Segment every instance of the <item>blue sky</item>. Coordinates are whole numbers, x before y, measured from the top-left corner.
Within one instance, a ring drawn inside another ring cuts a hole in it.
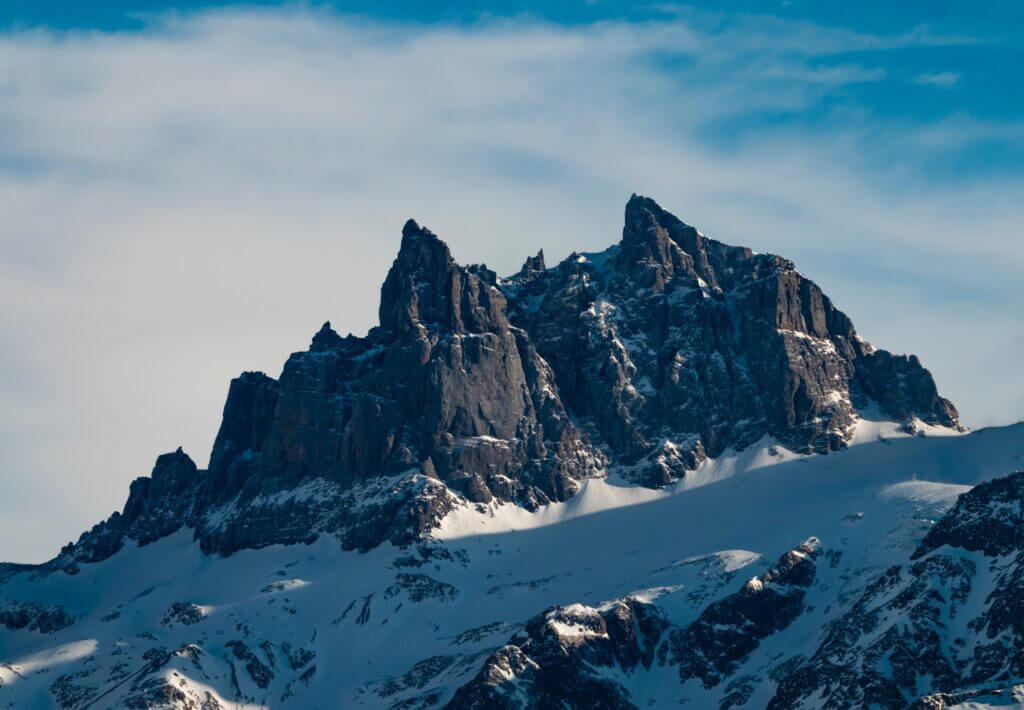
[[[301,349],[325,319],[342,331],[364,332],[375,322],[377,294],[407,217],[415,217],[448,240],[457,259],[511,272],[542,246],[550,260],[618,241],[624,203],[632,191],[649,195],[714,238],[783,254],[820,285],[877,347],[918,354],[972,428],[1024,420],[1022,291],[1024,203],[1024,10],[1019,3],[725,3],[712,6],[563,3],[541,7],[431,3],[172,5],[114,0],[105,3],[23,2],[0,4],[0,340],[0,559],[39,560],[123,503],[131,477],[147,473],[156,455],[180,445],[205,466],[230,377],[247,368],[277,374],[289,351]]]
[[[711,3],[632,3],[593,1],[526,4],[511,2],[331,2],[291,3],[165,2],[158,0],[106,0],[100,4],[71,0],[8,0],[0,13],[0,26],[9,29],[40,27],[64,30],[145,31],[154,17],[170,12],[184,14],[234,7],[320,9],[364,19],[438,26],[452,24],[466,27],[500,18],[543,21],[576,26],[600,22],[655,22],[682,15],[711,32],[727,32],[739,18],[802,23],[876,36],[898,36],[913,31],[959,40],[934,44],[909,42],[886,51],[849,49],[818,58],[819,68],[859,62],[882,70],[884,75],[828,95],[814,110],[759,116],[755,126],[796,120],[809,127],[822,126],[839,110],[865,108],[908,121],[932,120],[968,111],[973,115],[1002,119],[1020,118],[1024,104],[1024,77],[1012,68],[1024,65],[1024,4],[1010,0],[983,3],[922,1],[849,3],[784,0],[780,2],[739,1]],[[1010,169],[1022,159],[1018,149],[1009,157],[995,144],[967,159],[968,170]],[[744,124],[724,126],[724,141],[743,134]]]
[[[859,121],[867,141],[876,129],[899,123],[906,129],[945,121],[963,124],[962,139],[924,152],[881,138],[872,149],[861,156],[867,167],[900,166],[933,180],[958,181],[1001,174],[1018,175],[1024,162],[1020,120],[1024,114],[1024,72],[1015,69],[1024,66],[1024,4],[1017,2],[884,2],[850,3],[785,0],[778,2],[739,1],[715,3],[626,3],[597,0],[535,4],[508,2],[333,2],[291,3],[165,2],[158,0],[108,0],[102,3],[84,3],[73,0],[16,0],[2,4],[0,27],[12,32],[36,29],[70,32],[145,32],[169,12],[181,16],[228,9],[274,10],[332,13],[356,19],[433,28],[455,26],[469,29],[501,21],[551,23],[572,28],[615,21],[641,26],[681,18],[710,36],[727,40],[742,26],[796,28],[812,36],[816,28],[848,33],[849,42],[818,53],[806,68],[825,80],[829,73],[857,67],[862,75],[821,92],[813,101],[740,112],[702,126],[701,138],[723,150],[739,150],[771,131],[827,132],[838,126]],[[670,74],[674,66],[694,66],[693,56],[653,50],[651,59]],[[738,52],[733,66],[716,66],[716,73],[742,69],[756,55]],[[1013,124],[1002,132],[996,123]]]

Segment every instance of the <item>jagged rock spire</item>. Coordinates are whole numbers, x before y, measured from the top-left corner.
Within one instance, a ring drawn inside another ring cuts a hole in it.
[[[316,351],[322,351],[336,349],[342,342],[341,336],[335,331],[331,327],[330,321],[326,321],[319,330],[313,337],[311,344],[311,350]]]
[[[452,276],[456,269],[448,247],[428,229],[421,227],[410,218],[403,227],[400,250],[382,287],[379,311],[381,329],[388,333],[397,334],[414,331],[419,324],[436,324],[442,327],[450,326],[452,315],[451,309]]]
[[[544,253],[543,249],[540,249],[535,257],[527,257],[518,275],[525,278],[539,274],[545,271],[546,267]]]
[[[231,381],[222,417],[221,425],[213,446],[205,485],[202,494],[207,503],[213,504],[234,496],[252,475],[255,462],[268,439],[273,422],[279,395],[279,383],[262,372],[245,372]],[[316,350],[317,339],[324,332],[322,328],[315,338],[312,350]],[[323,326],[329,330],[329,322]]]
[[[392,338],[407,333],[417,333],[420,327],[433,331],[476,332],[497,332],[507,328],[504,296],[491,285],[492,278],[483,278],[483,266],[473,270],[456,264],[447,245],[429,230],[409,219],[403,228],[401,247],[382,287],[379,312],[381,329]]]
[[[640,280],[642,286],[658,291],[663,290],[666,280],[671,278],[682,265],[681,250],[670,239],[668,228],[674,223],[666,218],[661,209],[650,199],[633,195],[626,206],[624,224],[617,260],[618,264]]]

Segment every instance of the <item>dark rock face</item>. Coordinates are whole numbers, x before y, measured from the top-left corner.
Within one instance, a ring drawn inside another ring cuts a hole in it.
[[[228,509],[213,527],[198,523],[204,550],[222,552],[269,543],[307,541],[324,530],[339,531],[347,546],[366,549],[388,539],[407,542],[438,522],[452,506],[452,491],[473,502],[514,501],[530,507],[572,496],[583,478],[597,471],[602,461],[578,435],[556,393],[553,375],[525,335],[509,326],[504,295],[494,287],[494,276],[481,267],[463,268],[452,260],[446,244],[411,221],[404,227],[401,250],[381,290],[380,325],[365,338],[340,337],[325,323],[308,351],[291,356],[277,384],[262,375],[246,374],[232,384],[203,499]],[[359,503],[343,493],[379,476],[403,476],[397,487],[414,492],[359,516]],[[306,500],[292,505],[262,505],[264,499],[315,480],[331,483],[337,492],[319,514],[311,515]]]
[[[915,695],[918,672],[932,674],[931,688],[947,688],[957,675],[941,651],[943,630],[939,615],[943,603],[937,597],[950,597],[954,609],[963,604],[974,570],[961,565],[957,558],[939,557],[908,571],[915,579],[905,579],[900,568],[891,569],[872,585],[851,611],[830,624],[825,638],[815,655],[783,679],[770,706],[774,708],[816,707],[819,690],[831,702],[845,706],[905,707]],[[935,595],[930,585],[933,580],[940,583],[941,592]]]
[[[205,614],[201,608],[194,604],[186,602],[174,602],[166,613],[161,621],[161,625],[166,626],[175,624],[188,625],[199,623],[205,619]]]
[[[995,479],[979,484],[959,497],[955,506],[931,528],[913,555],[913,559],[918,559],[943,546],[950,546],[972,551],[979,551],[990,557],[996,557],[1024,550],[1024,479],[1024,470],[1011,475]]]
[[[804,598],[815,577],[819,543],[815,537],[787,552],[761,576],[751,578],[737,591],[707,605],[695,620],[681,627],[672,625],[658,606],[628,597],[598,608],[578,604],[550,609],[529,621],[523,630],[487,659],[475,677],[456,692],[449,708],[547,708],[551,707],[632,708],[637,706],[621,682],[622,677],[651,670],[654,665],[676,667],[682,684],[694,677],[709,689],[733,674],[763,640],[787,627],[804,612]],[[728,694],[740,705],[749,694],[750,688],[738,681]]]
[[[610,668],[630,672],[639,667],[650,668],[655,656],[655,650],[667,623],[655,607],[627,598],[601,611],[580,604],[552,609],[529,621],[523,631],[488,659],[474,679],[456,692],[447,708],[498,708],[535,709],[561,707],[582,707],[598,709],[634,708],[627,691],[619,683],[603,674]]]
[[[258,688],[263,689],[267,687],[274,676],[273,672],[256,654],[248,645],[241,641],[229,641],[225,646],[231,650],[234,658],[244,664],[245,670],[250,678]]]
[[[872,400],[890,417],[956,426],[956,412],[917,360],[874,349],[858,337],[848,319],[785,259],[710,240],[645,198],[635,196],[627,203],[622,241],[599,255],[574,255],[548,270],[541,252],[505,281],[483,266],[460,266],[440,239],[411,220],[403,227],[401,247],[380,291],[379,324],[364,337],[340,336],[325,322],[307,350],[290,356],[279,379],[248,371],[232,381],[207,471],[199,470],[181,450],[159,457],[151,477],[134,481],[125,507],[63,550],[57,565],[73,572],[76,563],[104,560],[130,540],[143,545],[188,526],[207,553],[229,554],[239,549],[310,542],[323,533],[335,534],[345,548],[366,550],[388,541],[401,546],[417,541],[457,505],[510,501],[530,509],[574,495],[584,479],[611,469],[642,485],[659,486],[684,476],[708,456],[749,445],[769,434],[798,452],[826,452],[845,446],[858,408]]]
[[[938,395],[931,377],[915,357],[901,357],[873,348],[857,336],[849,319],[811,282],[795,271],[791,261],[710,240],[648,199],[635,196],[627,203],[622,242],[599,255],[574,255],[551,270],[541,271],[531,259],[517,276],[501,284],[510,301],[513,322],[526,330],[554,371],[565,405],[586,423],[594,441],[603,445],[617,463],[638,464],[633,473],[638,482],[658,484],[677,478],[705,455],[717,455],[728,447],[743,448],[768,433],[796,452],[827,452],[844,446],[857,408],[873,398],[885,414],[900,420],[916,417],[928,423],[956,426],[957,411]]]
[[[44,634],[54,633],[72,625],[76,619],[61,606],[47,606],[35,603],[8,601],[0,604],[0,625],[12,630],[25,629]]]
[[[442,602],[448,602],[454,600],[458,595],[458,590],[454,586],[434,579],[426,575],[417,573],[398,573],[395,578],[395,583],[385,591],[384,598],[388,599],[405,593],[411,602],[415,603],[430,599]]]
[[[1024,471],[981,484],[961,496],[955,506],[931,529],[906,566],[892,567],[872,583],[847,613],[831,623],[816,654],[784,676],[769,707],[903,707],[938,708],[984,695],[1007,695],[1009,682],[1024,676],[1024,661],[1019,650],[1024,647],[1024,550],[1020,533],[1024,520]]]
[[[437,524],[457,504],[456,498],[444,484],[417,473],[394,478],[381,478],[344,490],[323,481],[269,498],[258,497],[242,503],[226,506],[227,514],[221,517],[219,508],[197,521],[196,534],[205,553],[227,553],[240,549],[257,548],[272,544],[312,543],[320,534],[328,533],[336,536],[344,549],[368,550],[387,540],[398,546],[412,545]]]
[[[757,647],[763,639],[785,628],[803,612],[805,594],[815,577],[815,559],[818,553],[818,540],[812,539],[789,551],[763,576],[752,578],[738,591],[706,607],[697,619],[686,627],[671,634],[672,661],[679,664],[680,679],[684,682],[698,677],[706,688],[713,687],[735,672],[739,666]]]
[[[146,664],[130,673],[125,668],[105,682],[113,686],[100,693],[102,686],[83,686],[82,690],[91,691],[92,695],[84,696],[85,705],[75,704],[64,707],[85,707],[105,696],[112,690],[123,686],[126,691],[121,700],[121,707],[137,710],[152,708],[187,708],[191,710],[225,710],[224,706],[207,690],[194,687],[181,671],[188,667],[189,671],[204,674],[205,653],[196,645],[191,644],[169,651],[162,647],[155,647],[143,654]],[[50,689],[59,703],[69,692],[74,692],[73,678],[63,676]],[[234,649],[230,642],[226,647]]]
[[[231,382],[223,414],[222,423],[213,447],[203,493],[206,501],[213,503],[220,502],[238,492],[252,476],[254,462],[258,459],[267,440],[273,421],[279,394],[278,382],[260,372],[245,372]]]
[[[190,522],[193,518],[197,493],[203,477],[189,456],[179,447],[176,451],[159,456],[150,477],[139,477],[131,483],[128,499],[122,512],[116,512],[84,534],[76,544],[70,544],[63,549],[61,556],[69,564],[73,561],[92,562],[104,559],[120,550],[126,540],[135,541],[141,546],[171,534]]]
[[[79,672],[61,675],[50,685],[50,691],[56,703],[62,708],[69,710],[74,708],[86,706],[95,699],[98,693],[86,680],[93,674],[89,671],[79,671]]]

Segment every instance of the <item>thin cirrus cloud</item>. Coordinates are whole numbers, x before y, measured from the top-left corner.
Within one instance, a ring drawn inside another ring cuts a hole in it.
[[[914,83],[933,86],[948,87],[955,85],[961,79],[961,74],[957,72],[937,72],[935,73],[926,73],[918,75],[913,79]]]
[[[863,335],[882,347],[918,353],[973,427],[1024,418],[1024,380],[1009,355],[1022,345],[1020,280],[1021,172],[934,179],[927,172],[933,160],[956,160],[977,141],[1020,139],[1005,122],[963,116],[927,125],[889,119],[858,99],[858,87],[891,81],[890,52],[908,48],[971,44],[971,38],[942,36],[921,28],[886,37],[752,16],[713,19],[682,13],[655,22],[604,22],[566,27],[530,19],[482,21],[458,25],[381,22],[303,9],[225,10],[151,17],[141,31],[12,30],[0,36],[0,206],[3,210],[0,319],[0,469],[6,494],[0,503],[0,559],[40,560],[122,503],[131,477],[147,473],[156,454],[180,445],[205,466],[229,380],[246,368],[277,374],[289,350],[302,349],[323,320],[359,334],[374,324],[378,289],[397,247],[401,222],[412,215],[445,237],[457,258],[509,272],[542,246],[550,259],[607,246],[619,238],[622,206],[631,192],[646,193],[714,237],[788,255],[853,317]],[[970,123],[972,137],[959,136],[950,120]]]

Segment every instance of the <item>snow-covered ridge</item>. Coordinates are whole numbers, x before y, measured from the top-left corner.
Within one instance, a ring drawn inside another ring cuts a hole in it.
[[[472,506],[457,510],[442,525],[443,535],[425,546],[400,549],[387,544],[366,553],[344,552],[329,534],[311,544],[240,551],[227,558],[203,555],[188,529],[146,546],[129,545],[103,562],[79,565],[78,574],[17,572],[0,585],[0,598],[64,607],[75,623],[60,631],[0,630],[0,703],[24,707],[59,707],[59,698],[77,698],[69,708],[105,693],[116,704],[131,698],[154,697],[183,680],[187,697],[213,698],[222,706],[281,707],[386,707],[415,696],[428,707],[444,705],[479,672],[492,650],[510,641],[527,621],[555,605],[579,604],[607,615],[619,608],[617,598],[654,606],[674,629],[697,623],[709,605],[732,598],[753,578],[763,580],[772,564],[803,539],[820,538],[814,581],[806,588],[805,609],[781,631],[765,637],[729,677],[744,677],[782,653],[812,655],[822,627],[851,608],[861,590],[891,565],[904,563],[929,528],[953,502],[956,491],[1009,469],[1024,455],[1024,425],[951,437],[908,436],[864,442],[839,453],[776,460],[762,447],[731,460],[732,473],[697,487],[668,492],[616,484],[613,477],[587,480],[574,513],[565,514],[573,500],[541,508],[517,529],[447,528]],[[678,667],[654,657],[649,668],[642,663],[612,674],[633,705],[688,701],[695,706],[717,705],[729,691],[728,679],[706,689],[698,679],[680,682]],[[560,617],[552,631],[583,652],[607,633],[583,622],[589,611],[576,623]],[[766,706],[777,681],[755,672],[748,705]],[[161,623],[178,602],[201,609],[194,623]],[[559,524],[537,525],[553,506],[562,513]],[[114,687],[120,674],[150,668]]]
[[[550,503],[534,511],[530,511],[514,504],[495,501],[485,505],[461,504],[446,515],[431,536],[444,541],[475,535],[503,533],[553,525],[572,519],[612,509],[643,504],[680,494],[693,489],[716,483],[788,462],[806,460],[820,455],[794,453],[770,438],[766,438],[738,452],[729,451],[717,458],[705,458],[695,470],[689,471],[675,483],[656,489],[635,486],[611,468],[604,476],[586,479],[577,493],[567,501]],[[857,417],[850,447],[917,437],[962,436],[965,432],[961,430],[935,426],[923,426],[913,429],[892,421],[868,419],[874,412],[870,409],[863,415]],[[926,495],[926,486],[933,486],[931,495],[938,495],[950,501],[966,489],[962,486],[913,481],[893,487],[889,494],[896,496],[902,492]],[[849,454],[849,450],[829,454],[840,461]]]

